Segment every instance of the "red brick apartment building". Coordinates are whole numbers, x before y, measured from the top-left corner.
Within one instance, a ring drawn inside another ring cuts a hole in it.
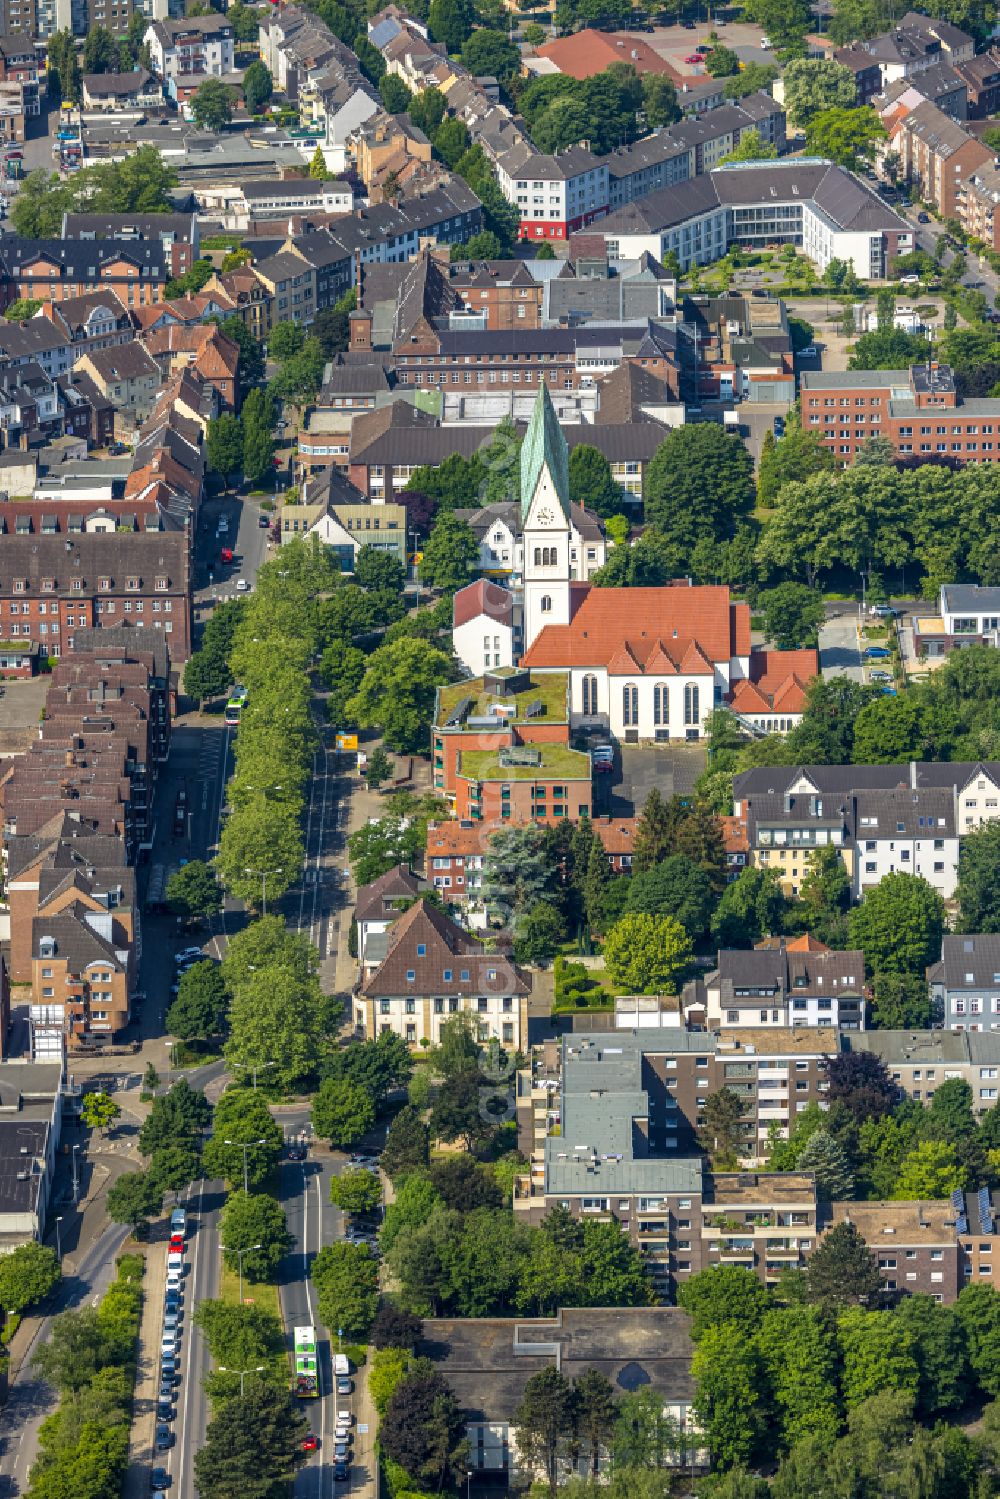
[[[800,379],[801,425],[821,436],[841,467],[851,466],[864,444],[873,437],[888,438],[900,459],[914,463],[946,460],[952,464],[1000,460],[1000,398],[960,399],[950,367],[933,363],[911,367],[910,371],[807,372]]]
[[[190,542],[186,532],[114,533],[4,536],[0,565],[0,638],[13,642],[33,641],[49,656],[58,657],[73,648],[74,631],[88,628],[146,626],[163,632],[174,663],[186,662],[191,650],[190,609]]]
[[[924,199],[934,204],[943,217],[962,220],[965,183],[978,169],[992,166],[995,160],[995,152],[931,102],[923,102],[909,112],[890,128],[890,145],[900,157],[900,177],[915,188]]]

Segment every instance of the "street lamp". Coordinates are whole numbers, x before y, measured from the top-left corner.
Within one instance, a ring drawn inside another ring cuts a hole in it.
[[[278,1064],[272,1061],[267,1063],[251,1066],[244,1064],[245,1068],[251,1072],[253,1089],[255,1092],[257,1088],[257,1079],[259,1071],[275,1066]]]
[[[260,878],[262,882],[262,916],[266,916],[266,880],[269,875],[284,873],[281,867],[260,871],[249,868],[245,868],[245,873],[254,877]]]
[[[239,1289],[239,1303],[243,1305],[243,1280],[242,1263],[243,1257],[246,1253],[256,1251],[262,1248],[261,1244],[247,1246],[241,1249],[237,1248],[230,1249],[225,1246],[221,1246],[223,1253],[234,1253],[238,1259]]]
[[[245,1143],[237,1142],[227,1139],[223,1142],[228,1146],[235,1148],[240,1148],[243,1152],[244,1193],[248,1195],[248,1151],[255,1146],[262,1146],[267,1143],[264,1139],[260,1139]]]
[[[61,1263],[61,1236],[60,1225],[63,1220],[61,1215],[55,1218],[56,1247],[57,1249],[57,1258]]]
[[[79,1144],[74,1144],[72,1148],[72,1165],[73,1181],[74,1205],[77,1205],[79,1201],[79,1174],[77,1157],[77,1153],[79,1149]]]
[[[245,1378],[247,1374],[255,1372],[263,1372],[266,1366],[255,1366],[246,1370],[241,1370],[229,1369],[225,1366],[219,1366],[219,1372],[230,1372],[234,1374],[238,1374],[240,1378],[240,1397],[243,1398],[245,1386]]]

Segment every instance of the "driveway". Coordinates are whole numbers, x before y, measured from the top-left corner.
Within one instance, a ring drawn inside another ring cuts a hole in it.
[[[819,649],[821,670],[824,678],[844,676],[861,683],[864,677],[858,639],[858,618],[856,610],[848,614],[839,615],[828,620],[821,627],[819,633]]]

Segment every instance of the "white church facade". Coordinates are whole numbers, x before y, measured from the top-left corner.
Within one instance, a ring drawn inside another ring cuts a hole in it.
[[[542,384],[521,451],[521,509],[523,529],[523,600],[520,623],[521,664],[533,673],[561,672],[570,674],[570,729],[599,725],[624,742],[700,739],[710,713],[728,704],[757,731],[786,732],[802,719],[808,680],[819,672],[816,651],[777,652],[752,649],[749,605],[732,601],[726,586],[697,586],[683,580],[661,587],[603,588],[578,579],[571,558],[574,536],[566,443],[547,390]]]

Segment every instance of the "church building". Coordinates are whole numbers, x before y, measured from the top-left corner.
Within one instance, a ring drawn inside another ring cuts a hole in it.
[[[749,604],[733,602],[725,586],[694,585],[683,579],[662,587],[604,588],[573,578],[571,562],[572,528],[567,445],[546,387],[541,386],[521,452],[521,502],[524,551],[519,663],[533,673],[568,672],[570,727],[601,727],[624,742],[699,739],[704,733],[706,720],[714,709],[729,705],[751,732],[787,732],[802,719],[806,684],[820,670],[816,650],[772,651],[752,648]]]

